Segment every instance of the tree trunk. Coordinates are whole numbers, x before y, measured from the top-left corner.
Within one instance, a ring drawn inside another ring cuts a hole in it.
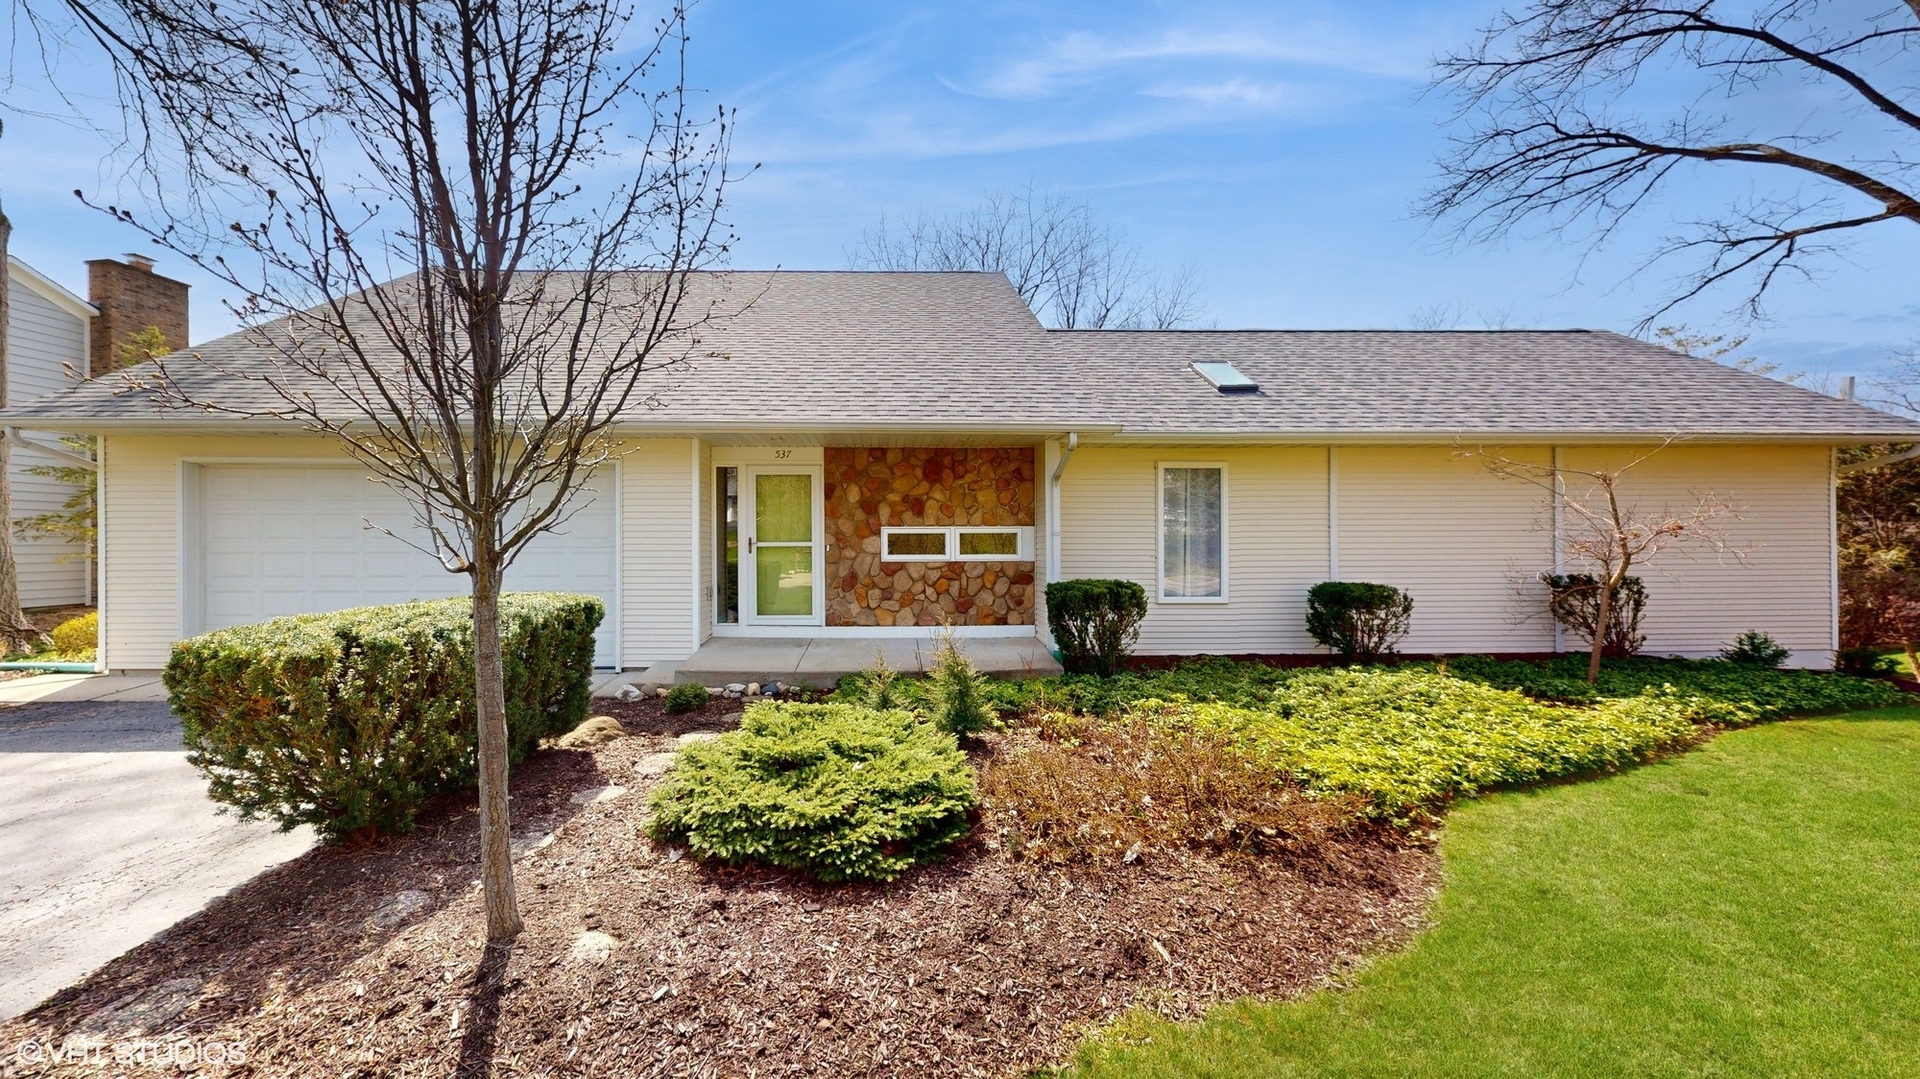
[[[13,543],[13,517],[11,505],[10,448],[0,440],[0,653],[11,653],[37,647],[45,642],[45,637],[25,616],[21,608],[18,575]],[[8,404],[7,386],[9,375],[8,339],[10,331],[10,274],[8,264],[8,245],[12,224],[0,210],[0,409]]]
[[[1615,586],[1610,576],[1600,579],[1600,593],[1590,650],[1588,680],[1591,685],[1597,685],[1612,611],[1612,593]]]
[[[489,942],[509,941],[520,933],[524,925],[518,910],[511,856],[511,822],[508,790],[509,762],[499,604],[503,573],[484,555],[474,571],[473,602],[478,746],[481,870]]]

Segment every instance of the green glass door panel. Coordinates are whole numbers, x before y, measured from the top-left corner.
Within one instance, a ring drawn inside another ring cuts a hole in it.
[[[814,610],[813,554],[811,545],[791,546],[772,546],[760,545],[755,552],[756,609],[759,616],[811,616]]]
[[[812,476],[805,474],[772,474],[757,476],[755,486],[755,532],[758,543],[810,543],[813,539],[813,515]]]

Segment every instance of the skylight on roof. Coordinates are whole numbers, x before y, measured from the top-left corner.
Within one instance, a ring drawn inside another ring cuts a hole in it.
[[[1258,391],[1259,383],[1242,372],[1231,361],[1193,362],[1192,368],[1222,393],[1249,393]]]

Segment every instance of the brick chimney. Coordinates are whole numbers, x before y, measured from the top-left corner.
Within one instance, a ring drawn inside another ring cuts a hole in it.
[[[92,319],[88,377],[96,377],[122,365],[122,351],[132,337],[150,327],[158,327],[168,347],[176,349],[188,347],[188,285],[153,272],[154,260],[144,254],[128,253],[124,262],[112,259],[89,260],[89,300],[101,313]]]

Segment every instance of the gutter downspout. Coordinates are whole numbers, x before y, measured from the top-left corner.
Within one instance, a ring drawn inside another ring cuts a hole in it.
[[[1047,529],[1048,537],[1045,584],[1060,580],[1061,568],[1061,514],[1060,483],[1068,463],[1078,444],[1078,432],[1068,432],[1058,462],[1050,474],[1046,491],[1047,507]],[[1049,632],[1047,641],[1052,644]]]
[[[42,443],[26,438],[18,427],[5,427],[3,438],[7,445],[14,448],[33,452],[53,458],[68,466],[98,471],[98,463],[93,459],[73,453],[63,448]]]

